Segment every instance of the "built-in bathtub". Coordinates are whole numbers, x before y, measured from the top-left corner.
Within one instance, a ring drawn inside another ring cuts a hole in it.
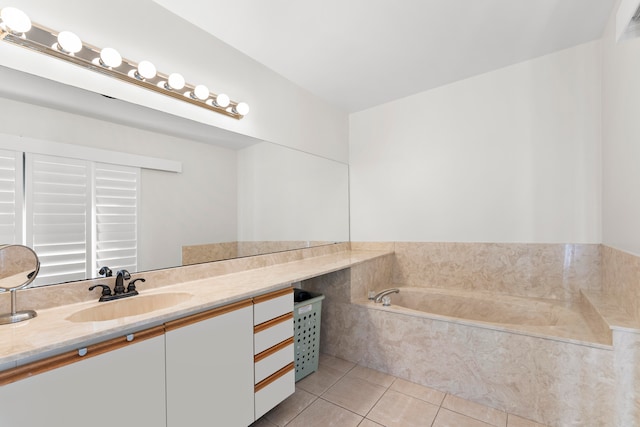
[[[368,307],[403,314],[464,324],[472,326],[542,337],[598,345],[611,345],[611,336],[610,329],[603,325],[603,321],[590,307],[588,301],[582,299],[577,302],[538,298],[530,298],[478,291],[417,287],[399,287],[400,292],[391,294],[391,306],[384,306],[380,303],[369,302],[365,303]]]

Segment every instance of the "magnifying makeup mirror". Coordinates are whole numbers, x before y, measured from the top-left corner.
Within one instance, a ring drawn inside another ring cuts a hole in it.
[[[11,295],[11,313],[0,314],[0,324],[6,324],[15,323],[33,318],[37,315],[35,311],[31,310],[16,311],[16,291],[25,287],[31,283],[37,276],[40,266],[39,260],[35,252],[30,247],[19,245],[0,245],[0,292],[10,291]]]

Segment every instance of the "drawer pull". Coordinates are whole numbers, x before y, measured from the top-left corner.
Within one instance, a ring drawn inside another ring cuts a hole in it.
[[[278,297],[293,293],[293,288],[289,287],[290,288],[285,288],[281,290],[272,292],[271,293],[253,297],[253,300],[254,304],[259,304],[268,300],[278,298]]]
[[[127,337],[126,338],[127,342],[132,342],[134,339],[134,334],[129,334],[125,336]]]
[[[293,314],[294,313],[290,312],[283,315],[273,319],[269,320],[258,325],[254,326],[254,334],[262,331],[267,329],[280,323],[285,322],[290,320],[293,321]],[[293,329],[293,323],[292,326]]]
[[[262,360],[294,343],[294,338],[292,337],[282,342],[254,356],[254,364]]]
[[[82,357],[86,355],[87,355],[88,351],[87,347],[78,349],[78,354],[81,358]]]
[[[291,371],[295,369],[295,363],[291,361],[291,363],[255,385],[254,393],[257,392],[272,383],[286,374]]]

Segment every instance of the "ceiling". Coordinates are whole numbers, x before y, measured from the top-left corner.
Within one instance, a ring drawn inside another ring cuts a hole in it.
[[[615,0],[326,0],[320,1],[278,0],[231,1],[215,0],[153,0],[158,4],[237,49],[314,94],[349,112],[355,112],[436,87],[600,38]]]

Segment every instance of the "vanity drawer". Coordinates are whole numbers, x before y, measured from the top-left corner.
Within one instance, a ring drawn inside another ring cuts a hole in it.
[[[293,311],[293,288],[287,288],[282,290],[259,296],[253,298],[254,302],[254,325],[258,325]]]
[[[255,386],[255,419],[259,418],[289,396],[295,392],[295,373],[294,364],[293,362],[288,365],[268,378],[262,381]]]
[[[293,313],[290,312],[277,318],[254,327],[254,356],[292,337],[294,328],[293,319]]]
[[[293,336],[291,338],[255,356],[254,375],[255,382],[256,384],[288,365],[294,361],[294,347]]]

